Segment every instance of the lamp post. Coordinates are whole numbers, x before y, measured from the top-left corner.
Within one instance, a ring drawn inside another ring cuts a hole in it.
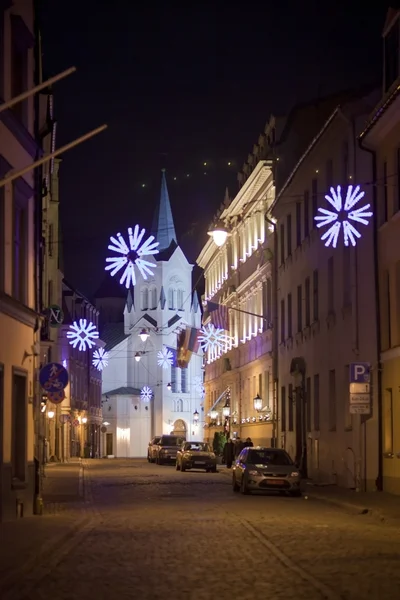
[[[149,337],[149,334],[147,330],[143,328],[138,335],[139,335],[140,339],[141,337],[142,342],[146,342]]]
[[[261,397],[260,397],[258,393],[254,399],[253,398],[253,403],[254,409],[258,412],[260,412],[262,410],[263,406],[263,402]]]
[[[231,235],[229,231],[222,221],[221,221],[214,225],[213,225],[207,233],[212,237],[214,242],[218,247],[222,247],[226,241],[228,236]]]

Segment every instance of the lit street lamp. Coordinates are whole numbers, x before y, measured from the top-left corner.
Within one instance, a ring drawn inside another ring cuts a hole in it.
[[[146,329],[143,328],[138,335],[139,335],[140,339],[141,337],[142,342],[146,342],[149,336],[149,334]]]
[[[261,398],[258,393],[254,399],[253,398],[253,403],[254,409],[258,412],[260,412],[262,410],[263,404],[262,398]]]
[[[207,232],[213,239],[214,243],[219,247],[223,246],[226,242],[227,238],[231,234],[221,221],[214,226]]]

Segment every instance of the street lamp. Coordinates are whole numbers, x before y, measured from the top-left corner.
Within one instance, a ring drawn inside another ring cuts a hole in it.
[[[222,221],[220,221],[215,226],[214,224],[207,233],[212,237],[215,244],[219,247],[223,246],[226,241],[228,236],[231,235],[230,233]]]
[[[167,388],[170,392],[172,388],[172,384],[170,383],[167,384]]]
[[[138,362],[141,360],[141,356],[140,352],[136,352],[135,355],[135,361]]]
[[[47,413],[48,418],[50,419],[54,418],[55,412],[53,410],[49,410]]]
[[[229,405],[225,405],[222,410],[223,416],[227,418],[231,417],[230,416],[230,409]]]
[[[253,398],[253,403],[254,409],[258,412],[262,410],[262,406],[263,402],[261,397],[260,397],[258,393],[254,399]]]
[[[139,335],[140,339],[141,337],[142,342],[146,342],[149,336],[149,334],[146,329],[143,328],[138,335]]]
[[[210,416],[212,420],[216,420],[218,416],[218,411],[214,410],[210,411]]]
[[[82,424],[86,424],[88,419],[86,418],[88,417],[82,417]]]
[[[196,424],[198,423],[199,419],[199,414],[197,410],[195,410],[195,412],[193,414],[193,419]]]

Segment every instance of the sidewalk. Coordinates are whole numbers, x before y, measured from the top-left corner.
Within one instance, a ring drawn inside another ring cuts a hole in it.
[[[35,568],[37,564],[45,563],[55,550],[60,546],[85,524],[88,520],[89,516],[84,496],[83,475],[81,461],[61,464],[54,464],[46,468],[43,484],[43,494],[44,508],[43,515],[27,517],[6,523],[0,523],[0,597],[4,596],[9,589],[17,584],[19,577]]]
[[[390,522],[391,524],[400,526],[400,496],[398,496],[383,492],[358,492],[333,485],[327,485],[321,486],[313,484],[311,481],[302,481],[303,496],[313,500],[324,502],[340,507],[356,514],[364,514],[374,519],[381,521]],[[224,465],[218,465],[218,471],[227,476],[231,476],[231,469],[227,469]]]

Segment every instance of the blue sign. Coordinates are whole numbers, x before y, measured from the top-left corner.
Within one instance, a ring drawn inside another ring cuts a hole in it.
[[[370,383],[370,377],[371,367],[370,363],[359,362],[361,363],[350,363],[350,383]]]
[[[60,364],[56,363],[49,363],[43,367],[40,371],[39,376],[39,380],[41,385],[47,392],[54,393],[64,389],[68,384],[69,379],[67,370]]]

